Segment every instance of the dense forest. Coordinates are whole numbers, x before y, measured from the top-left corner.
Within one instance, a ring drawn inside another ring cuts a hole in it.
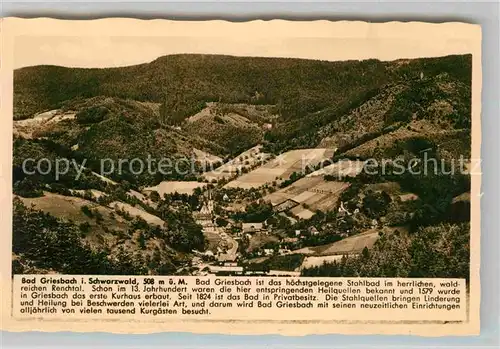
[[[205,241],[200,228],[184,208],[163,206],[156,211],[166,222],[166,227],[153,226],[138,217],[133,217],[125,211],[115,213],[122,215],[127,221],[127,230],[117,230],[117,226],[110,226],[108,217],[103,217],[99,210],[83,206],[82,213],[97,222],[91,225],[86,222],[78,224],[71,220],[59,219],[48,213],[25,205],[19,198],[14,198],[13,207],[13,253],[17,256],[14,260],[13,271],[17,273],[28,273],[56,271],[67,274],[144,275],[150,274],[167,275],[174,273],[187,262],[182,254],[189,253],[193,249],[203,249]],[[112,246],[103,243],[95,244],[91,236],[96,230],[96,224],[103,230],[99,237],[117,238]]]
[[[365,248],[360,256],[350,257],[345,256],[339,261],[303,270],[302,275],[307,276],[353,277],[411,277],[462,278],[469,279],[470,248],[469,240],[470,236],[470,226],[468,222],[459,224],[441,224],[420,229],[412,234],[405,234],[397,231],[389,236],[382,235],[377,241],[373,249],[369,250]]]
[[[130,67],[103,69],[83,69],[48,66],[29,67],[16,70],[14,76],[15,95],[14,106],[14,119],[30,118],[37,112],[58,108],[76,112],[76,120],[59,123],[36,133],[36,137],[44,137],[69,149],[77,144],[79,149],[73,156],[88,159],[90,168],[96,170],[99,159],[138,158],[144,160],[147,156],[176,158],[189,157],[193,147],[224,158],[234,155],[260,143],[264,145],[266,151],[277,154],[287,150],[322,146],[325,138],[332,137],[337,145],[339,156],[369,141],[403,128],[413,120],[426,120],[432,123],[432,130],[470,129],[471,55],[384,62],[375,60],[335,62],[305,60],[198,55],[174,55],[160,58],[150,63]],[[191,178],[180,178],[174,173],[167,176],[135,175],[125,170],[121,177],[136,185],[154,184],[167,179],[195,179],[190,172]],[[374,117],[372,125],[360,127],[355,120],[361,120],[365,117],[352,112],[378,100],[385,109]],[[208,101],[223,106],[200,121],[186,121],[188,117],[203,109]],[[245,103],[252,106],[261,106],[261,110],[252,115],[230,103]],[[434,139],[438,136],[422,130],[422,137]],[[349,141],[337,141],[338,135],[348,135]],[[274,126],[265,130],[260,129],[265,122]]]
[[[140,101],[164,103],[164,113],[173,118],[183,118],[196,112],[205,102],[218,101],[229,103],[276,104],[285,118],[292,119],[327,108],[343,108],[347,104],[356,103],[393,80],[415,78],[422,72],[429,77],[447,72],[452,78],[470,85],[471,55],[416,59],[406,62],[383,62],[376,60],[336,62],[275,58],[238,57],[214,55],[172,55],[159,58],[151,63],[121,68],[91,69],[68,68],[55,66],[38,66],[19,69],[14,72],[15,99],[14,104],[14,119],[27,118],[40,111],[61,107],[66,101],[101,96],[115,97]]]

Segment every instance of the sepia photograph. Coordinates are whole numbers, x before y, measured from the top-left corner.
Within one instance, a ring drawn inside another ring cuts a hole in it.
[[[13,140],[13,208],[12,273],[17,274],[189,275],[258,275],[283,276],[468,278],[470,257],[470,177],[473,170],[471,155],[471,98],[472,54],[461,54],[431,57],[345,60],[222,55],[215,52],[211,54],[176,53],[158,56],[137,65],[82,67],[65,66],[60,60],[19,67],[14,71]],[[66,51],[67,55],[79,54],[78,39],[50,38],[55,47],[45,45],[44,50]],[[155,45],[168,46],[170,41],[155,40]],[[116,38],[116,45],[126,42],[128,38]]]
[[[473,334],[479,330],[479,210],[481,165],[480,92],[481,76],[480,27],[461,23],[403,23],[255,21],[236,24],[222,21],[192,22],[110,19],[93,21],[27,20],[14,19],[7,22],[6,46],[12,49],[4,62],[8,117],[5,127],[9,167],[4,202],[10,215],[2,218],[12,233],[4,236],[4,282],[11,291],[5,298],[5,321],[18,331],[36,324],[48,330],[126,330],[122,323],[135,324],[131,332],[192,331],[199,333],[376,333]],[[440,32],[429,42],[428,31]]]

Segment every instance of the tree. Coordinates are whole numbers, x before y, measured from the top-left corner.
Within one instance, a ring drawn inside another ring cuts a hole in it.
[[[363,209],[366,214],[371,218],[378,218],[381,216],[385,215],[387,211],[388,205],[391,201],[390,197],[385,191],[379,192],[368,191],[363,199]]]
[[[115,257],[114,262],[114,274],[119,275],[143,275],[147,273],[147,271],[143,263],[135,258],[132,254],[128,252],[122,247],[120,247]]]
[[[79,225],[80,230],[84,236],[88,234],[90,232],[91,226],[88,222],[84,222]]]
[[[13,189],[14,193],[20,196],[28,198],[37,197],[43,196],[43,192],[39,184],[33,181],[28,177],[27,177],[22,180],[15,183],[13,187]]]
[[[92,218],[94,217],[94,213],[93,212],[87,205],[82,205],[80,209],[87,217]]]
[[[156,191],[151,191],[150,195],[149,196],[151,200],[152,201],[156,203],[158,203],[161,199],[159,193]]]
[[[470,252],[470,223],[463,223],[458,225],[444,224],[422,228],[416,233],[411,245],[410,250],[412,254],[412,269],[410,275],[412,277],[435,277],[464,278],[469,279]]]
[[[370,256],[370,254],[368,248],[365,246],[362,251],[362,259],[364,260],[368,260]]]
[[[104,120],[104,119],[108,114],[110,112],[109,109],[103,106],[93,106],[83,110],[79,112],[75,115],[77,122],[81,124],[85,124],[98,123]]]
[[[220,217],[218,217],[217,216],[216,221],[217,226],[223,227],[227,226],[229,222],[225,219]]]
[[[137,241],[141,250],[144,250],[146,247],[146,240],[143,232],[140,232],[138,235]]]
[[[415,277],[438,278],[462,278],[469,279],[470,249],[470,224],[465,222],[460,224],[443,224],[422,228],[411,234],[404,233],[397,231],[381,235],[371,250],[365,248],[359,257],[344,258],[338,263],[327,263],[322,266],[307,269],[303,271],[303,275],[310,276],[341,276],[350,277],[354,276],[369,277]]]
[[[113,264],[108,261],[106,250],[94,250],[81,241],[81,228],[70,222],[65,222],[54,217],[49,214],[27,207],[18,199],[14,199],[13,206],[13,253],[20,255],[31,264],[37,268],[54,271],[65,274],[114,274]]]
[[[262,222],[269,218],[273,213],[273,208],[271,203],[260,200],[260,201],[252,203],[245,208],[245,212],[241,214],[237,214],[243,221],[248,222]]]

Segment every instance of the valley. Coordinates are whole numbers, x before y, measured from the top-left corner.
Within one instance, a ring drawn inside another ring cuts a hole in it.
[[[396,160],[408,168],[424,170],[426,156],[432,156],[447,169],[459,156],[470,158],[470,56],[455,56],[409,60],[407,64],[374,60],[338,62],[201,55],[171,55],[144,65],[106,70],[85,70],[46,66],[23,68],[14,74],[13,165],[14,227],[13,269],[17,272],[177,275],[219,275],[408,276],[425,269],[425,277],[441,277],[447,273],[466,277],[464,258],[467,254],[468,221],[461,218],[470,190],[470,176],[462,173],[397,173]],[[45,167],[63,158],[85,163],[80,177],[73,168],[58,176]],[[435,270],[426,266],[425,251],[432,251],[444,266]],[[181,76],[177,74],[185,65],[193,69]],[[26,172],[25,160],[34,159]],[[57,257],[49,259],[48,250]]]

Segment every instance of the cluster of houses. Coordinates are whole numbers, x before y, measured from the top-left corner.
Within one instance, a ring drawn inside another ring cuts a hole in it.
[[[202,226],[204,232],[218,233],[222,240],[216,251],[197,252],[200,256],[217,261],[216,265],[209,265],[204,269],[203,273],[207,273],[219,275],[243,275],[265,273],[262,271],[245,271],[241,265],[238,265],[236,252],[232,250],[234,246],[229,249],[224,244],[228,240],[227,232],[222,230],[231,229],[236,232],[231,237],[232,240],[252,239],[255,234],[263,234],[276,233],[276,229],[264,222],[231,222],[224,229],[217,226],[215,222],[214,203],[211,192],[209,190],[199,211],[192,213],[196,223]],[[296,230],[294,235],[281,238],[279,248],[264,248],[258,251],[256,255],[263,256],[284,255],[292,253],[290,249],[286,247],[292,245],[309,236],[319,235],[319,231],[313,225],[306,230]]]

